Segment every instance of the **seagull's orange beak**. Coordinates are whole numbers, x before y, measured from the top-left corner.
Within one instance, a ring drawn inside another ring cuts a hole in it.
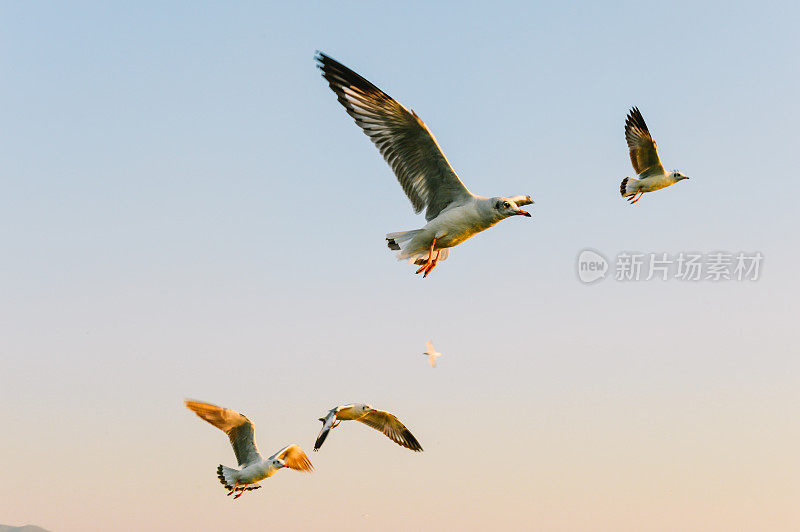
[[[529,212],[519,209],[521,210],[516,211],[517,216],[518,215],[521,215],[527,217],[531,217],[531,215]]]

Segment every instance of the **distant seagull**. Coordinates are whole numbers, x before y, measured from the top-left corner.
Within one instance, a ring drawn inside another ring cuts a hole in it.
[[[620,188],[621,195],[628,198],[631,204],[638,202],[644,193],[661,189],[688,178],[678,171],[666,171],[660,162],[655,141],[652,138],[643,117],[637,107],[633,107],[626,118],[625,135],[633,168],[637,174],[637,178],[626,177],[621,183]]]
[[[357,420],[383,433],[397,444],[414,451],[423,451],[422,447],[408,429],[391,413],[374,409],[370,406],[365,404],[351,404],[333,407],[324,418],[319,418],[323,425],[314,446],[314,451],[318,451],[327,437],[330,430],[338,426],[342,420]]]
[[[442,353],[436,352],[431,341],[427,341],[426,344],[427,350],[423,354],[428,356],[428,361],[431,367],[436,367],[436,358],[442,356]]]
[[[221,482],[229,492],[229,496],[235,493],[234,499],[239,498],[245,491],[261,488],[257,483],[271,476],[278,470],[285,467],[305,472],[313,471],[313,467],[307,456],[298,445],[294,444],[285,447],[267,459],[263,459],[256,446],[253,425],[245,416],[232,410],[209,404],[185,399],[186,406],[200,417],[226,433],[230,440],[239,465],[242,469],[238,470],[221,465],[216,470]]]
[[[439,261],[447,258],[450,249],[478,233],[513,215],[532,216],[518,206],[534,203],[530,196],[497,197],[489,198],[473,195],[460,180],[442,152],[433,135],[420,118],[361,76],[323,53],[318,52],[316,59],[323,75],[347,112],[372,140],[391,167],[417,214],[425,208],[427,224],[421,229],[386,234],[389,249],[396,250],[399,260],[407,259],[420,267],[416,272],[427,276]]]

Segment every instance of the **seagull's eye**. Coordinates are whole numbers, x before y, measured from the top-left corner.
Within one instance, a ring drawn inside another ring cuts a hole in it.
[[[511,205],[507,202],[504,202],[503,205],[504,208],[509,208],[510,206]]]

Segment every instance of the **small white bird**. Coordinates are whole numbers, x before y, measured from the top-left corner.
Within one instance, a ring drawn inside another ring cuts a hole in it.
[[[662,165],[659,158],[656,145],[638,108],[633,107],[626,118],[625,135],[633,168],[637,173],[637,178],[626,177],[621,181],[620,190],[622,197],[627,197],[631,204],[637,203],[644,193],[661,189],[688,178],[676,170],[667,172]]]
[[[428,356],[428,361],[431,367],[436,367],[436,359],[442,355],[442,353],[436,352],[431,341],[427,341],[426,344],[427,350],[422,354]]]
[[[285,467],[305,472],[313,471],[313,467],[307,456],[298,445],[292,444],[285,447],[267,459],[263,459],[256,446],[253,424],[243,414],[211,404],[186,399],[185,405],[200,417],[224,432],[228,435],[239,465],[242,469],[238,470],[221,465],[217,468],[218,477],[225,488],[229,490],[229,496],[235,493],[234,499],[238,499],[245,491],[261,488],[257,483],[271,476],[278,470]]]
[[[342,420],[357,420],[383,433],[397,444],[414,451],[423,451],[421,445],[406,427],[392,414],[385,411],[377,410],[366,404],[350,404],[335,407],[323,418],[318,419],[324,424],[314,444],[314,451],[318,451],[331,429],[336,428]]]
[[[396,251],[399,260],[407,259],[420,267],[415,273],[423,273],[426,278],[439,261],[447,258],[450,248],[491,227],[506,218],[515,215],[532,216],[518,207],[534,203],[530,196],[495,197],[490,198],[473,195],[464,185],[453,170],[429,129],[413,111],[407,109],[363,77],[319,51],[316,59],[324,77],[348,113],[370,138],[390,165],[417,213],[425,209],[427,224],[421,229],[386,234],[387,247]]]

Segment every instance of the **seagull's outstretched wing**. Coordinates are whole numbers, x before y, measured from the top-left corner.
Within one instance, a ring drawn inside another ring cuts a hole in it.
[[[253,424],[243,415],[235,411],[214,405],[186,399],[185,402],[186,406],[200,417],[221,430],[228,435],[239,465],[242,466],[262,460],[255,441]]]
[[[317,452],[324,442],[328,435],[336,418],[337,407],[330,411],[325,418],[320,418],[323,424],[322,428],[315,442],[313,450]]]
[[[284,461],[287,467],[296,470],[306,472],[313,471],[313,467],[309,459],[299,445],[295,444],[288,445],[281,450],[271,457],[271,459],[280,459]]]
[[[413,451],[423,451],[422,447],[416,439],[406,427],[392,414],[388,412],[373,409],[357,419],[359,421],[383,433],[396,443]]]
[[[370,138],[392,168],[417,213],[426,208],[426,219],[431,220],[452,203],[460,203],[469,200],[472,196],[453,170],[430,131],[420,118],[361,76],[323,53],[318,52],[316,59],[324,77],[348,113]]]
[[[648,173],[659,174],[665,172],[659,158],[655,141],[652,138],[645,122],[638,108],[633,107],[626,118],[625,131],[626,140],[629,150],[631,161],[634,169],[637,174]]]

